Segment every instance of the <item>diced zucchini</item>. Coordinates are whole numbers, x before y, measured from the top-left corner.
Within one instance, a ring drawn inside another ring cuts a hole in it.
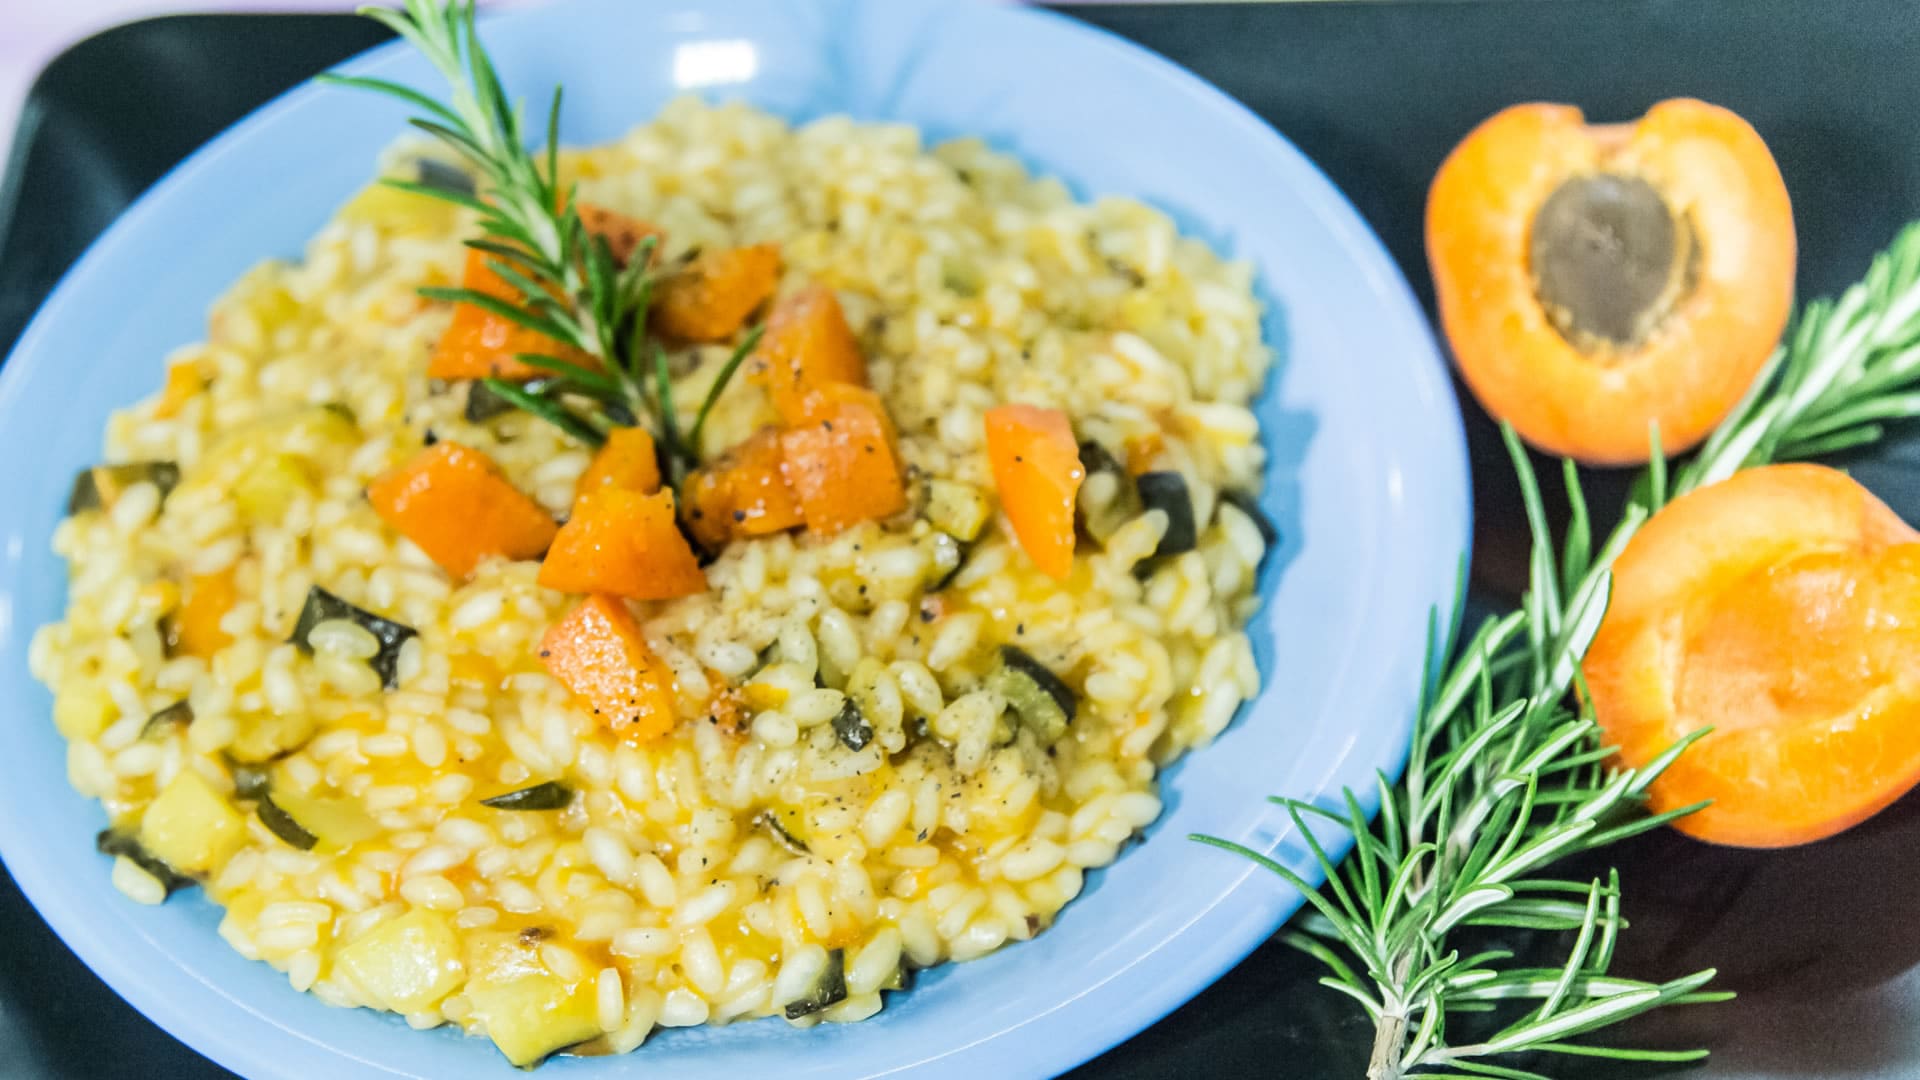
[[[471,197],[477,191],[473,175],[456,164],[434,158],[422,157],[415,160],[417,182],[424,186],[436,188]]]
[[[552,974],[530,971],[497,981],[477,974],[469,980],[465,992],[471,1004],[473,1015],[481,1020],[489,1037],[513,1065],[522,1067],[531,1066],[555,1052],[600,1035],[596,994],[591,981],[571,984]]]
[[[824,1010],[846,999],[848,993],[845,980],[844,953],[842,949],[829,950],[827,964],[813,985],[803,997],[783,1005],[785,1019],[796,1020]]]
[[[514,404],[488,387],[485,380],[469,381],[464,413],[465,418],[472,423],[483,423],[515,408]],[[532,379],[520,385],[530,393],[536,393],[550,381],[546,379]]]
[[[297,792],[283,788],[273,791],[270,803],[316,842],[312,846],[325,852],[342,849],[380,834],[380,826],[357,799],[346,795],[331,796],[314,792]],[[262,799],[262,809],[269,804],[269,800]]]
[[[764,811],[756,817],[755,822],[767,830],[776,843],[795,855],[810,855],[811,852],[805,843],[788,831],[784,824],[780,813],[770,809]]]
[[[1089,482],[1083,488],[1083,494],[1075,503],[1080,530],[1097,542],[1104,543],[1123,525],[1137,516],[1141,510],[1140,499],[1131,476],[1121,461],[1101,443],[1089,440],[1079,443],[1079,456]],[[1097,491],[1100,497],[1090,498]]]
[[[1124,466],[1102,443],[1090,440],[1079,442],[1078,448],[1080,461],[1086,473],[1090,476],[1096,473],[1107,472],[1123,478],[1128,474]]]
[[[257,523],[271,523],[280,520],[300,495],[314,493],[313,480],[299,458],[290,454],[276,453],[263,456],[244,471],[233,486],[232,495],[239,510],[248,519]]]
[[[303,851],[313,850],[319,839],[274,802],[270,795],[263,794],[257,802],[256,813],[262,823],[277,837],[290,846]]]
[[[308,636],[316,626],[331,619],[348,619],[372,633],[379,642],[379,649],[367,663],[380,675],[386,689],[395,689],[398,685],[397,667],[400,649],[407,639],[416,636],[416,631],[409,626],[388,620],[349,603],[319,586],[311,586],[289,641],[304,652],[313,652]]]
[[[335,958],[335,967],[383,1008],[400,1014],[430,1010],[466,980],[459,938],[445,916],[427,909],[416,909],[378,926],[342,948]]]
[[[480,800],[481,804],[494,809],[512,811],[545,811],[563,809],[571,803],[574,793],[569,786],[558,781],[549,781]]]
[[[337,402],[273,412],[237,428],[209,447],[181,480],[182,488],[234,499],[249,521],[274,522],[301,488],[316,490],[309,464],[327,464],[359,442],[361,435],[351,409]]]
[[[879,985],[881,990],[903,991],[910,990],[914,982],[915,970],[903,956],[890,976]]]
[[[114,829],[100,831],[96,838],[96,848],[103,854],[113,857],[125,857],[159,881],[168,895],[197,883],[193,879],[182,874],[142,846],[134,835]]]
[[[1153,554],[1156,558],[1180,554],[1195,549],[1198,537],[1192,498],[1185,478],[1176,471],[1156,471],[1142,474],[1136,478],[1136,486],[1145,509],[1161,509],[1168,518],[1167,528]]]
[[[926,591],[930,593],[941,592],[950,586],[967,564],[968,559],[971,554],[973,545],[966,543],[959,543],[958,557],[949,569],[936,580],[929,585]]]
[[[803,805],[781,804],[769,809],[766,816],[784,837],[808,853],[830,861],[837,860],[851,851],[859,836],[857,823],[843,826],[835,823],[836,815],[844,809],[844,804],[822,794],[815,794]]]
[[[144,482],[154,484],[163,500],[177,485],[181,476],[178,464],[168,461],[148,461],[95,466],[78,473],[69,496],[67,514],[73,516],[88,510],[110,508],[124,492],[136,484]]]
[[[184,727],[190,724],[194,718],[193,710],[187,700],[181,700],[152,714],[142,728],[142,737],[153,736],[173,727]]]
[[[848,749],[856,752],[865,748],[872,740],[874,733],[871,723],[867,720],[856,702],[848,696],[837,714],[831,720],[832,727],[840,742]]]
[[[1248,492],[1237,489],[1230,489],[1222,492],[1220,498],[1222,502],[1231,505],[1244,514],[1252,521],[1262,538],[1266,549],[1270,551],[1278,544],[1280,537],[1276,527],[1260,506],[1256,496]]]
[[[939,530],[930,530],[914,541],[914,547],[922,553],[926,562],[922,577],[928,592],[935,592],[949,583],[965,559],[971,545]]]
[[[270,786],[270,771],[265,765],[245,763],[229,758],[228,763],[231,777],[235,787],[235,797],[244,800],[259,799],[266,794]]]
[[[1001,663],[992,677],[994,688],[1006,699],[1023,726],[1032,733],[1041,746],[1050,746],[1065,734],[1077,711],[1076,697],[1071,689],[1054,673],[1017,646],[1003,645],[1000,651]]]
[[[923,512],[925,519],[936,528],[965,543],[977,538],[991,513],[991,504],[980,491],[968,484],[941,479],[929,479],[926,484],[926,500]]]
[[[317,720],[305,711],[285,714],[265,713],[246,714],[237,718],[237,731],[228,748],[229,754],[236,760],[251,763],[269,762],[303,746],[317,730]]]
[[[204,876],[217,869],[245,842],[246,822],[228,799],[193,770],[182,770],[147,808],[140,825],[139,838],[141,846],[177,871]]]
[[[112,722],[118,711],[110,695],[102,688],[90,684],[65,690],[58,694],[54,703],[53,717],[56,728],[68,740],[88,740],[96,737]]]
[[[228,758],[237,799],[257,801],[256,812],[264,825],[283,841],[301,850],[338,850],[379,834],[380,827],[358,800],[348,796],[331,796],[318,792],[302,792],[274,785],[271,768],[264,764],[247,764]]]

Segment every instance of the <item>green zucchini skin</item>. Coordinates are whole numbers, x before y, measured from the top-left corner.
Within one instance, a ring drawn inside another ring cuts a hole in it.
[[[230,771],[235,787],[236,798],[258,800],[266,797],[270,784],[270,774],[267,764],[252,764],[229,760]]]
[[[992,677],[993,685],[1007,701],[1022,723],[1042,746],[1050,746],[1065,734],[1077,714],[1077,696],[1059,677],[1024,650],[1015,645],[1002,645],[1000,651],[1001,664]]]
[[[1192,498],[1185,478],[1177,471],[1157,471],[1140,474],[1134,481],[1145,509],[1159,509],[1166,513],[1168,520],[1167,528],[1153,554],[1155,558],[1176,555],[1192,550],[1197,546],[1198,534]]]
[[[397,667],[399,652],[406,640],[418,634],[413,628],[381,617],[349,603],[316,584],[311,587],[298,617],[290,642],[303,652],[312,654],[309,634],[320,623],[334,619],[347,619],[370,631],[379,643],[379,651],[367,662],[381,677],[383,686],[389,690],[398,688]]]
[[[1256,496],[1243,490],[1229,489],[1222,492],[1220,496],[1221,501],[1231,505],[1249,517],[1262,537],[1266,550],[1270,551],[1278,545],[1280,538],[1279,530],[1261,508]]]
[[[800,855],[812,855],[811,850],[807,845],[788,831],[780,822],[777,814],[770,810],[765,810],[756,818],[756,822],[766,828],[772,836],[775,842],[793,854]]]
[[[516,408],[513,404],[488,388],[484,380],[476,379],[469,381],[463,414],[468,422],[478,424],[484,423]],[[532,379],[523,385],[531,392],[535,392],[552,380],[546,379]]]
[[[571,787],[558,781],[548,781],[521,789],[481,800],[481,804],[494,809],[510,811],[546,811],[563,809],[573,801],[574,793]]]
[[[263,792],[258,797],[256,812],[262,823],[277,837],[290,846],[302,851],[311,851],[318,842],[318,838],[301,825],[289,814],[275,803],[267,793]]]
[[[856,703],[849,697],[844,702],[841,709],[832,719],[831,724],[841,743],[849,749],[857,752],[865,748],[872,740],[874,731]]]
[[[142,737],[150,737],[172,726],[186,727],[194,720],[193,710],[187,700],[181,700],[152,714],[143,726],[141,732]]]
[[[432,158],[422,157],[415,160],[415,173],[417,182],[423,185],[471,197],[477,193],[475,178],[464,169],[450,163]]]
[[[846,999],[848,994],[845,978],[845,965],[844,949],[833,949],[829,953],[827,968],[806,995],[802,998],[784,1005],[784,1015],[789,1020],[795,1020],[824,1010]]]
[[[944,574],[926,590],[929,594],[942,592],[949,587],[967,565],[974,545],[970,542],[960,541],[956,538],[960,551],[960,556],[953,568]]]
[[[77,474],[70,491],[67,506],[67,516],[71,517],[86,511],[110,507],[120,491],[136,483],[149,482],[157,488],[163,501],[178,484],[180,477],[179,465],[170,461],[146,461],[93,466]]]
[[[177,891],[197,884],[196,880],[180,873],[145,849],[132,834],[109,828],[98,833],[96,837],[96,849],[103,854],[114,857],[126,857],[159,881],[168,897]]]
[[[1088,475],[1100,472],[1108,472],[1124,478],[1127,474],[1124,465],[1101,443],[1091,440],[1083,440],[1078,445],[1078,455],[1083,468]]]

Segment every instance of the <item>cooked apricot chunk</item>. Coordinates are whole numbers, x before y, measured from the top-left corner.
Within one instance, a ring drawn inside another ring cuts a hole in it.
[[[685,519],[697,539],[710,550],[717,551],[734,538],[770,535],[805,523],[802,507],[787,478],[779,430],[767,426],[690,475],[684,487],[687,501]]]
[[[702,252],[678,273],[665,279],[652,314],[654,325],[665,334],[685,341],[714,342],[729,339],[774,292],[780,273],[779,247],[771,243]]]
[[[610,487],[588,493],[575,504],[571,516],[554,539],[538,577],[540,585],[567,593],[607,594],[638,600],[666,599],[700,593],[708,586],[694,553],[676,523],[673,492],[665,491],[650,494]]]
[[[1003,509],[1022,549],[1045,574],[1063,580],[1070,574],[1075,544],[1075,499],[1085,472],[1068,417],[1060,410],[1010,403],[990,409],[985,415],[985,437],[988,456]]]
[[[178,654],[209,660],[234,639],[222,629],[221,622],[238,598],[233,567],[224,570],[213,574],[193,576],[186,584],[180,606],[169,623],[171,645]]]
[[[452,322],[439,339],[429,363],[428,376],[438,379],[475,379],[491,377],[524,381],[547,373],[516,358],[522,354],[551,355],[575,364],[592,364],[591,358],[542,334],[470,303],[455,303]],[[478,250],[468,250],[461,286],[518,306],[524,302],[521,293],[488,266],[494,257]]]
[[[582,201],[578,206],[578,212],[587,233],[605,241],[616,264],[626,265],[648,237],[660,239],[665,234],[657,226],[603,207]]]
[[[837,532],[859,522],[888,517],[905,508],[907,500],[890,421],[878,396],[863,388],[841,382],[810,391],[800,406],[801,422],[782,433],[779,445],[785,460],[785,472],[810,532],[825,534]]]
[[[657,491],[662,483],[656,446],[651,434],[644,429],[635,427],[622,427],[612,430],[576,483],[576,502],[591,492],[611,487],[647,494]]]
[[[1460,371],[1483,406],[1539,448],[1599,465],[1646,461],[1654,422],[1667,453],[1693,447],[1736,404],[1780,338],[1789,313],[1795,277],[1796,241],[1789,198],[1778,168],[1760,136],[1740,116],[1700,101],[1677,99],[1660,103],[1631,125],[1588,126],[1578,108],[1535,103],[1510,108],[1485,121],[1454,150],[1435,177],[1427,206],[1427,243],[1441,321]]]
[[[541,658],[550,673],[586,704],[601,722],[622,735],[644,741],[665,734],[675,723],[673,683],[670,671],[649,648],[633,615],[619,599],[602,595],[590,596],[546,632],[541,643]]]
[[[765,388],[784,424],[795,427],[806,422],[807,398],[812,391],[837,383],[865,386],[867,381],[864,357],[833,290],[817,283],[777,301],[767,320],[766,331],[749,363],[749,379]]]
[[[1648,790],[1652,809],[1663,812],[1711,799],[1711,806],[1676,821],[1676,827],[1705,841],[1768,848],[1817,840],[1856,824],[1891,803],[1920,777],[1920,626],[1920,536],[1858,484],[1835,470],[1815,465],[1781,465],[1749,470],[1675,500],[1643,526],[1615,563],[1610,606],[1583,664],[1596,716],[1626,766],[1643,766],[1687,734],[1710,727]]]
[[[406,464],[376,479],[367,489],[368,498],[381,517],[455,577],[467,578],[484,558],[498,556],[515,559],[537,559],[554,539],[557,527],[552,517],[528,496],[517,490],[486,454],[451,441],[442,441],[420,452]]]
[[[474,379],[494,377],[516,381],[538,377],[547,373],[516,358],[522,354],[550,355],[577,365],[592,366],[592,357],[499,315],[467,303],[455,303],[452,322],[437,343],[427,373],[437,379]],[[588,233],[605,239],[616,262],[625,264],[646,237],[660,235],[660,230],[642,221],[582,202],[580,215]],[[461,286],[518,306],[524,306],[523,294],[490,267],[496,256],[470,248],[463,269]]]

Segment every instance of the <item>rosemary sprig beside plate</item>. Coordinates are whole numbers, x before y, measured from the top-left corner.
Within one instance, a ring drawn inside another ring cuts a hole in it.
[[[1670,475],[1658,447],[1617,524],[1597,546],[1573,462],[1563,462],[1571,516],[1564,537],[1553,537],[1530,460],[1511,429],[1505,431],[1533,537],[1529,587],[1519,611],[1488,620],[1456,648],[1430,633],[1430,669],[1401,782],[1378,777],[1379,814],[1371,823],[1354,791],[1337,810],[1276,796],[1327,878],[1319,889],[1260,852],[1215,837],[1194,838],[1249,857],[1302,890],[1313,910],[1285,938],[1327,966],[1323,984],[1356,1000],[1376,1024],[1368,1080],[1447,1076],[1545,1080],[1544,1074],[1511,1065],[1515,1055],[1571,1055],[1647,1061],[1692,1061],[1706,1051],[1636,1051],[1574,1040],[1662,1005],[1719,1000],[1729,995],[1708,991],[1712,969],[1658,984],[1619,976],[1610,971],[1621,924],[1618,874],[1579,880],[1554,875],[1556,863],[1655,828],[1698,807],[1649,816],[1639,806],[1647,785],[1704,731],[1684,739],[1642,770],[1616,768],[1579,688],[1581,660],[1606,611],[1611,565],[1639,527],[1669,500],[1751,466],[1862,447],[1881,438],[1887,422],[1920,415],[1920,222],[1875,259],[1865,279],[1836,299],[1809,304],[1740,404],[1682,467]],[[1571,935],[1559,967],[1522,967],[1503,949],[1463,953],[1474,928],[1561,931]],[[1449,1018],[1488,1011],[1510,1020],[1490,1034],[1461,1044],[1449,1041]],[[1316,832],[1330,827],[1350,834],[1353,849],[1337,867]]]

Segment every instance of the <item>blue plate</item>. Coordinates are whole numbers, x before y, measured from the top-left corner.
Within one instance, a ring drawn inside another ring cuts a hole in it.
[[[1394,266],[1351,206],[1305,158],[1246,110],[1189,74],[1140,49],[1065,19],[1016,8],[897,0],[745,0],[741,2],[575,0],[491,20],[484,35],[510,86],[533,98],[564,81],[568,142],[606,141],[645,120],[680,90],[746,100],[798,121],[830,113],[917,124],[931,141],[974,134],[1088,195],[1129,194],[1168,210],[1184,230],[1255,266],[1280,364],[1258,410],[1272,458],[1263,504],[1285,537],[1260,580],[1265,605],[1252,630],[1266,689],[1219,740],[1167,772],[1165,816],[1040,937],[972,963],[935,970],[869,1022],[797,1031],[778,1021],[663,1032],[628,1059],[556,1059],[542,1076],[669,1075],[677,1078],[1050,1076],[1118,1043],[1171,1010],[1237,962],[1300,905],[1299,895],[1242,860],[1184,839],[1204,831],[1267,850],[1311,880],[1320,876],[1265,795],[1331,798],[1345,784],[1370,793],[1375,769],[1395,771],[1404,756],[1430,614],[1446,619],[1469,531],[1468,479],[1455,402],[1429,330]],[[402,129],[400,109],[368,94],[308,85],[281,98],[196,154],[132,208],[65,277],[0,374],[0,716],[0,855],[40,912],[98,974],[163,1028],[248,1077],[519,1077],[487,1042],[450,1031],[414,1032],[393,1016],[328,1008],[217,938],[218,908],[192,893],[151,909],[124,900],[92,846],[104,814],[69,788],[47,693],[27,674],[26,643],[34,628],[61,615],[65,569],[48,548],[72,473],[95,458],[107,414],[158,387],[167,350],[200,337],[207,305],[257,259],[296,255],[337,205],[368,179],[376,153]],[[386,46],[347,69],[433,86],[427,66],[409,51]]]

